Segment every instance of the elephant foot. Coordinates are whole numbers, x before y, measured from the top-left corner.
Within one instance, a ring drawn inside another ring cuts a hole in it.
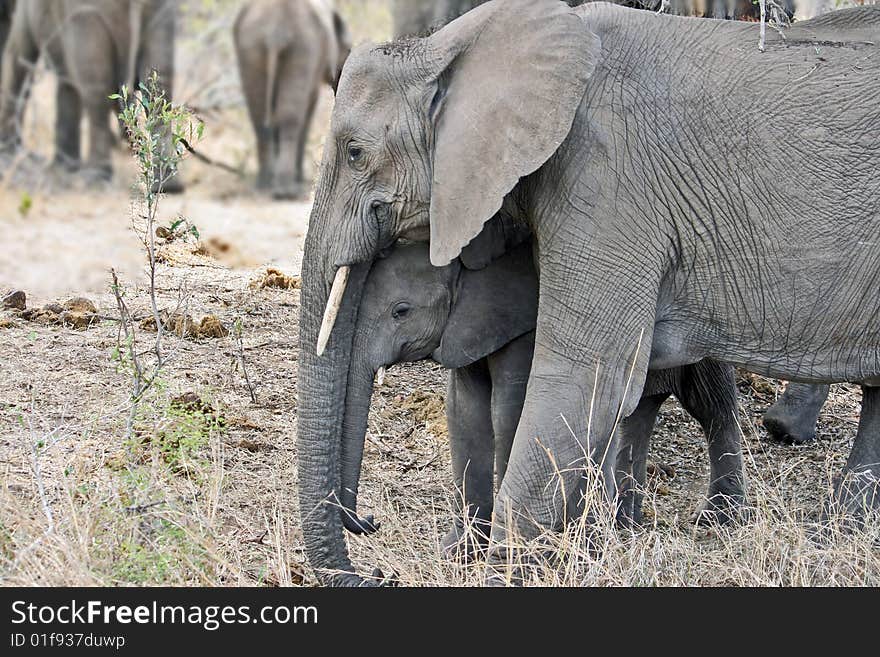
[[[272,176],[267,174],[258,174],[256,181],[256,189],[261,192],[270,192],[272,189]]]
[[[276,185],[272,191],[272,197],[276,200],[299,201],[303,201],[308,199],[310,192],[310,187],[304,183],[295,183],[287,185],[281,186]]]
[[[54,170],[66,173],[74,173],[80,170],[81,162],[78,158],[74,158],[64,154],[57,153],[52,162],[51,166]]]
[[[864,528],[871,517],[876,518],[880,512],[880,478],[870,470],[850,471],[837,480],[832,496],[826,504],[822,519],[828,521],[833,519],[839,521],[842,528],[849,530],[856,530]]]
[[[441,550],[443,555],[447,560],[459,563],[471,563],[485,555],[489,540],[490,522],[483,520],[475,520],[466,528],[461,518],[457,518],[441,543]]]
[[[792,444],[801,444],[816,440],[816,424],[829,392],[829,386],[791,383],[776,403],[767,410],[763,418],[763,424],[773,438]]]
[[[741,520],[745,518],[744,499],[743,494],[717,493],[704,499],[691,517],[692,523],[698,526],[727,525]]]
[[[179,194],[185,192],[185,186],[181,180],[179,174],[166,181],[161,186],[161,191],[158,183],[154,184],[151,192],[156,193],[160,192],[168,194]]]
[[[80,174],[85,181],[88,187],[92,188],[103,189],[112,179],[112,170],[109,165],[106,166],[102,165],[98,166],[92,165],[88,165],[80,170]]]
[[[763,425],[771,436],[776,439],[789,444],[805,444],[816,439],[815,422],[805,421],[796,414],[791,413],[788,408],[780,408],[778,404],[771,407],[765,414],[763,418]]]

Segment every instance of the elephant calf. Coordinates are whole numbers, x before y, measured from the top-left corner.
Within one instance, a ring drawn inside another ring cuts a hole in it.
[[[356,514],[357,492],[373,379],[380,366],[430,357],[451,369],[448,388],[447,411],[455,487],[462,493],[455,523],[443,542],[446,549],[461,547],[465,512],[487,537],[493,508],[495,474],[500,482],[504,476],[523,403],[532,360],[539,285],[533,263],[531,244],[527,241],[478,271],[466,268],[459,259],[444,267],[431,266],[426,244],[402,245],[372,266],[359,310],[346,398],[342,451],[342,509],[344,526],[357,534],[373,531],[373,518],[359,519]],[[617,485],[620,492],[618,518],[623,524],[640,521],[641,487],[645,479],[647,453],[652,429],[661,404],[672,393],[701,424],[709,444],[711,479],[703,511],[725,522],[745,499],[736,408],[736,392],[732,367],[706,359],[694,365],[650,373],[637,411],[623,422],[617,460]]]
[[[351,48],[351,39],[343,19],[321,0],[252,0],[241,9],[234,26],[234,37],[239,68],[246,102],[257,140],[259,170],[257,182],[258,189],[271,190],[275,198],[299,198],[307,195],[309,188],[305,181],[303,166],[305,147],[314,109],[322,83],[330,84],[334,89],[343,65]]]

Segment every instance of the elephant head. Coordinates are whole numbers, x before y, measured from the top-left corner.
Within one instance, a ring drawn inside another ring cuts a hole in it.
[[[598,57],[599,41],[570,7],[554,0],[493,0],[474,9],[429,37],[354,49],[341,76],[305,245],[301,315],[298,438],[300,503],[307,556],[324,580],[340,584],[359,584],[346,550],[338,506],[340,490],[340,446],[357,316],[367,272],[377,255],[400,238],[430,242],[431,263],[442,267],[461,255],[479,265],[489,261],[508,231],[501,229],[475,240],[520,180],[544,165],[566,138]]]
[[[347,385],[341,455],[341,512],[344,526],[354,534],[371,533],[377,527],[372,516],[362,519],[357,516],[357,495],[373,382],[378,370],[396,363],[419,360],[431,356],[442,365],[452,368],[468,365],[493,353],[516,338],[534,329],[537,310],[537,278],[532,260],[531,242],[525,242],[482,269],[470,270],[457,259],[445,267],[431,266],[427,244],[419,243],[398,246],[374,263],[365,284],[357,319]]]

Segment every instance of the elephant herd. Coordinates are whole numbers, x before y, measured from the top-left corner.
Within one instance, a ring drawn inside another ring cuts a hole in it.
[[[21,143],[20,119],[29,94],[29,76],[41,55],[57,76],[54,165],[79,172],[89,180],[103,181],[111,178],[111,155],[114,139],[109,118],[115,107],[108,98],[124,84],[132,89],[152,71],[157,71],[167,97],[173,95],[175,39],[179,20],[179,1],[173,0],[0,0],[0,152],[14,150]],[[275,198],[302,198],[310,192],[303,173],[304,150],[308,129],[322,83],[334,86],[352,44],[346,25],[327,0],[251,0],[242,7],[234,26],[234,38],[243,90],[256,137],[259,168],[257,188],[271,191]],[[84,161],[80,141],[81,117],[86,116],[89,140]],[[164,192],[181,192],[184,186],[178,176],[163,184]]]
[[[458,511],[443,546],[453,554],[486,548],[486,582],[517,581],[509,540],[559,530],[579,514],[589,493],[605,498],[623,526],[638,522],[648,443],[659,406],[672,393],[705,429],[712,475],[699,517],[723,522],[736,516],[745,496],[733,367],[795,382],[764,420],[769,430],[792,441],[810,440],[830,382],[851,382],[863,386],[862,414],[855,442],[825,510],[859,524],[880,505],[880,242],[880,113],[880,6],[844,9],[767,34],[763,49],[758,48],[759,26],[745,22],[697,20],[594,2],[576,7],[554,0],[489,0],[427,36],[355,48],[342,71],[306,240],[302,274],[297,434],[300,507],[306,554],[323,583],[365,585],[348,556],[344,532],[376,532],[375,518],[358,514],[357,495],[373,377],[385,365],[430,356],[451,369],[447,403]],[[462,522],[472,521],[476,531],[465,535]]]

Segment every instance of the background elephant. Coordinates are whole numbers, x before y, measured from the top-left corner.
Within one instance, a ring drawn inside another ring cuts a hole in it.
[[[487,1],[488,0],[393,0],[392,5],[393,30],[394,38],[421,36],[428,34],[432,29],[440,27]],[[571,6],[582,4],[585,0],[562,0]]]
[[[532,259],[532,246],[529,240],[477,270],[467,269],[457,260],[444,267],[431,266],[427,244],[401,245],[373,264],[359,308],[346,397],[341,456],[341,510],[343,525],[354,533],[369,533],[374,526],[373,516],[362,519],[357,516],[357,494],[374,377],[381,367],[431,356],[450,370],[447,398],[447,413],[454,485],[464,498],[456,498],[458,513],[442,545],[448,549],[460,546],[466,516],[487,536],[492,514],[496,483],[503,479],[523,404],[532,359],[539,284]],[[688,412],[700,422],[708,441],[711,471],[707,499],[696,515],[699,520],[729,521],[745,498],[733,367],[707,360],[695,365],[649,374],[642,401],[632,417],[624,420],[616,474],[620,494],[619,519],[623,525],[641,522],[641,504],[650,439],[660,405],[674,393]]]
[[[8,40],[0,81],[0,142],[16,144],[18,116],[26,90],[25,83],[31,69],[41,54],[58,77],[55,162],[71,169],[80,166],[80,122],[84,111],[89,127],[89,147],[85,167],[88,174],[105,180],[112,175],[111,152],[114,140],[108,118],[115,105],[107,98],[124,84],[133,88],[153,70],[158,72],[167,96],[171,98],[174,73],[174,43],[177,3],[170,0],[134,0],[123,2],[116,0],[29,0],[17,4]],[[182,184],[176,178],[164,183],[164,191],[181,191]]]
[[[880,91],[880,8],[846,9],[791,27],[783,37],[769,31],[764,53],[755,46],[758,27],[749,23],[690,20],[596,3],[573,9],[549,0],[491,0],[423,40],[361,48],[353,52],[342,75],[304,253],[301,317],[298,437],[301,511],[307,553],[315,567],[352,571],[341,538],[341,520],[323,503],[337,488],[341,430],[358,310],[369,268],[378,254],[397,239],[429,240],[432,263],[492,261],[492,240],[468,253],[486,223],[501,208],[535,235],[540,293],[533,362],[523,410],[494,514],[492,564],[505,562],[503,547],[512,529],[527,538],[544,529],[561,529],[565,508],[575,508],[582,494],[583,439],[591,461],[612,475],[601,455],[616,452],[615,422],[637,410],[648,368],[676,367],[710,357],[763,374],[815,383],[851,380],[865,385],[862,421],[845,473],[861,481],[860,489],[841,488],[841,500],[863,510],[859,489],[870,495],[880,457],[879,381],[880,303],[875,287],[880,273],[875,204],[880,148],[864,148],[880,131],[864,132],[878,120],[873,100]],[[766,127],[765,116],[782,116],[801,128],[782,145]],[[762,75],[730,76],[760,68]]]
[[[257,185],[259,189],[271,189],[275,198],[301,198],[308,194],[310,186],[304,178],[304,152],[313,113],[322,84],[329,84],[335,89],[340,72],[351,48],[351,39],[343,19],[322,0],[254,0],[243,7],[235,23],[234,35],[240,73],[249,114],[256,134],[259,166]]]

